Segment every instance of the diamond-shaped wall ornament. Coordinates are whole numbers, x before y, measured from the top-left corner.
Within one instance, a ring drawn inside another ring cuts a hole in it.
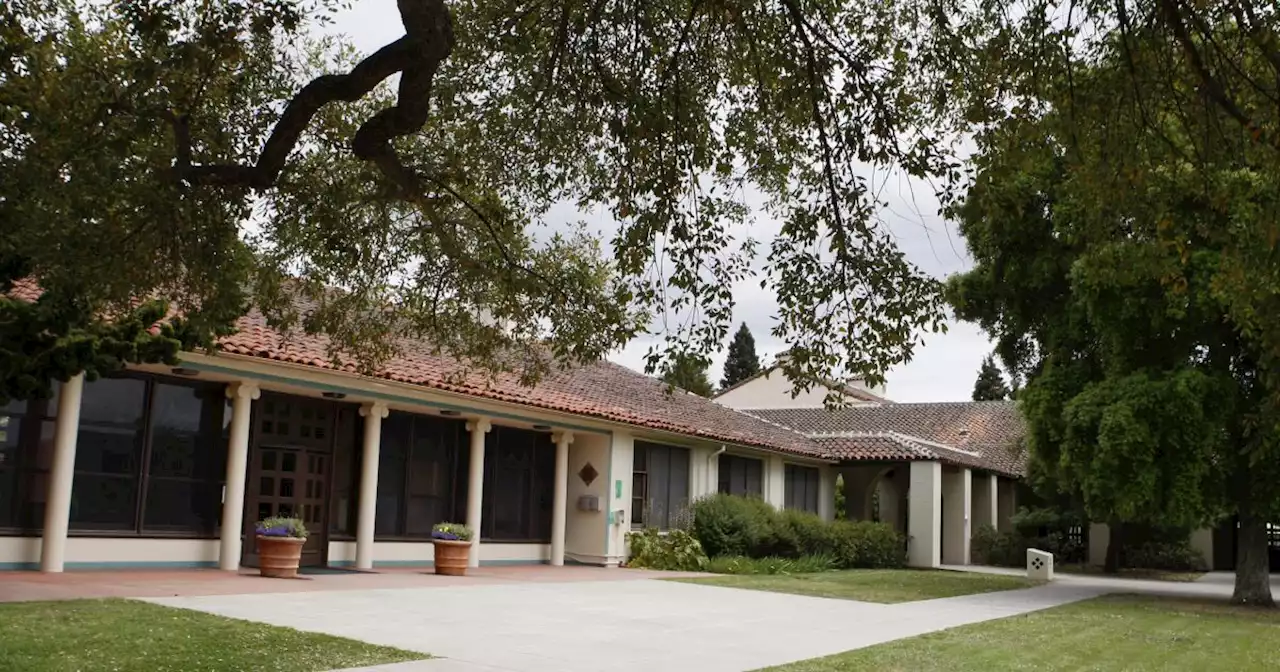
[[[578,473],[578,475],[585,485],[589,486],[599,475],[596,469],[588,462],[582,468]]]

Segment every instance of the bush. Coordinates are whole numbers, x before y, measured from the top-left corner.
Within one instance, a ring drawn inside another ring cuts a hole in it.
[[[830,542],[837,567],[846,569],[853,568],[892,568],[905,566],[905,538],[888,524],[864,521],[837,521],[829,525]]]
[[[804,556],[796,558],[769,557],[763,558],[751,558],[743,556],[724,556],[711,559],[706,571],[722,574],[798,574],[823,572],[834,568],[836,563],[833,557],[821,556]]]
[[[1013,532],[1001,532],[989,525],[983,525],[971,537],[971,559],[975,564],[1011,567],[1022,567],[1025,563],[1025,552],[1030,546],[1028,540]]]
[[[630,556],[627,564],[631,567],[681,571],[701,571],[706,569],[709,560],[700,543],[692,534],[683,530],[673,530],[664,534],[655,529],[648,529],[629,534]]]
[[[1201,554],[1192,549],[1187,539],[1172,541],[1149,542],[1126,548],[1122,557],[1125,566],[1130,568],[1172,571],[1191,571],[1203,569],[1204,559]]]
[[[777,553],[785,557],[798,558],[809,556],[827,556],[834,555],[835,550],[833,545],[832,524],[815,514],[796,510],[786,510],[777,514],[774,538]]]
[[[789,552],[794,553],[794,542],[778,535],[783,529],[779,522],[779,515],[772,506],[757,498],[717,494],[697,500],[693,506],[693,533],[709,556],[739,556],[764,557]]]

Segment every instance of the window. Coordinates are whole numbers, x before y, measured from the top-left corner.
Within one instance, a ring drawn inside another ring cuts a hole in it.
[[[818,468],[788,464],[785,465],[784,492],[785,508],[806,511],[812,513],[819,513],[819,499],[820,473]]]
[[[506,427],[494,427],[486,437],[486,445],[481,538],[499,541],[549,541],[550,537],[555,459],[555,450],[547,434]]]
[[[223,385],[131,374],[85,383],[80,411],[69,526],[72,531],[213,535],[219,523],[230,412]],[[15,402],[0,409],[0,527],[33,533],[42,528],[48,473],[52,465],[56,404],[56,400]]]
[[[660,529],[670,529],[686,511],[688,505],[690,453],[689,449],[643,442],[636,442],[634,451],[631,518],[633,527],[650,527]]]
[[[135,530],[137,525],[136,514],[144,440],[147,382],[138,378],[104,378],[84,386],[77,443],[69,527],[76,529]]]
[[[54,398],[47,400],[13,401],[0,408],[0,528],[32,532],[38,532],[43,525],[48,470],[51,466],[54,426],[51,420],[56,410],[59,384],[54,382]]]
[[[428,538],[435,523],[457,520],[461,511],[455,511],[455,496],[459,445],[463,438],[462,422],[393,411],[383,423],[379,459],[378,486],[375,525],[375,535]]]
[[[726,454],[719,457],[718,492],[742,496],[762,496],[763,490],[762,484],[763,464],[762,460]]]
[[[150,421],[150,454],[143,522],[144,530],[188,530],[212,533],[219,523],[222,484],[225,478],[225,462],[231,416],[222,386],[207,385],[193,386],[158,382],[153,385]]]

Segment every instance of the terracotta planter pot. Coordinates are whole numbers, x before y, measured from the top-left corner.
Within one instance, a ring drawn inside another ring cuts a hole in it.
[[[289,537],[263,536],[256,536],[259,555],[260,576],[276,578],[296,578],[302,549],[306,539]]]
[[[455,576],[464,576],[467,570],[471,545],[471,541],[457,541],[434,539],[434,569],[436,574]]]

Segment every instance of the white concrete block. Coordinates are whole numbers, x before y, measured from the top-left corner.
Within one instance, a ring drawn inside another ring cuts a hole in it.
[[[1026,554],[1027,564],[1027,577],[1032,580],[1053,581],[1053,569],[1054,559],[1052,554],[1047,552],[1036,549],[1028,549]]]

